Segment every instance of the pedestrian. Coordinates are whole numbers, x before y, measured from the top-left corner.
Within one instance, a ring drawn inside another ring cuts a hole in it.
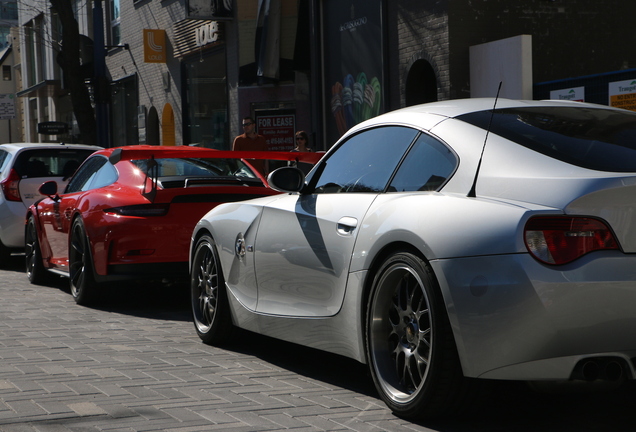
[[[304,130],[303,132],[302,130],[297,132],[295,136],[296,146],[293,151],[300,152],[312,152],[312,150],[309,146],[309,139],[308,135]]]
[[[301,130],[297,132],[295,136],[296,146],[291,152],[312,152],[312,150],[309,146],[309,138],[306,132]],[[287,165],[295,166],[304,172],[305,175],[307,175],[313,166],[312,164],[302,162],[298,162],[292,161]]]
[[[247,116],[242,119],[243,134],[237,136],[233,141],[232,150],[237,151],[268,151],[267,143],[265,137],[256,133],[256,123],[252,117]],[[250,163],[264,175],[266,176],[268,171],[268,160],[249,160]]]

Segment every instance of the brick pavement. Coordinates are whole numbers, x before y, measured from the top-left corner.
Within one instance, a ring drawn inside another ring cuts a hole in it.
[[[22,257],[14,256],[11,263],[0,265],[0,432],[181,431],[217,431],[240,432],[265,431],[348,431],[371,432],[389,431],[488,432],[527,432],[634,431],[636,422],[636,385],[632,382],[615,392],[537,394],[518,384],[502,385],[484,403],[479,412],[469,417],[417,424],[396,418],[377,397],[365,366],[345,358],[239,331],[233,343],[223,349],[204,345],[198,339],[190,319],[188,299],[174,291],[140,288],[134,296],[119,292],[98,308],[77,307],[66,287],[66,279],[50,286],[30,286],[23,271]]]
[[[16,261],[0,273],[0,431],[227,431],[232,432],[289,430],[298,431],[424,431],[429,429],[394,417],[375,394],[362,366],[349,360],[250,334],[239,333],[239,339],[227,349],[206,346],[199,341],[189,317],[187,299],[165,290],[154,292],[148,288],[130,300],[120,293],[97,309],[77,306],[66,289],[65,279],[51,286],[32,286],[22,270],[21,257],[13,257]],[[328,363],[327,369],[314,374],[304,366],[315,368]]]

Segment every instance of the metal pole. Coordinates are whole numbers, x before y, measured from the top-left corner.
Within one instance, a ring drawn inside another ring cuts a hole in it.
[[[110,147],[110,139],[109,120],[108,105],[105,99],[105,93],[109,92],[108,83],[106,76],[105,57],[104,30],[102,0],[93,0],[93,7],[94,50],[94,83],[93,81],[96,110],[97,144],[103,147]]]

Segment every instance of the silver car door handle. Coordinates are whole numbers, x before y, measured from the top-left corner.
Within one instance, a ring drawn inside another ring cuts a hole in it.
[[[339,234],[344,235],[350,235],[354,231],[357,226],[358,222],[356,218],[350,217],[342,217],[337,224],[337,230]]]

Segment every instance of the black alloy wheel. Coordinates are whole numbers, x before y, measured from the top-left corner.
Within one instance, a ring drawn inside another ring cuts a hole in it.
[[[230,337],[233,328],[227,295],[215,242],[209,235],[204,235],[197,241],[193,260],[190,281],[191,301],[195,330],[205,344],[218,345],[227,341]]]
[[[99,287],[95,280],[92,260],[90,252],[89,241],[82,221],[79,217],[74,220],[71,230],[69,249],[69,268],[70,290],[77,304],[82,305],[87,305],[95,300]]]
[[[52,275],[45,269],[42,259],[42,255],[37,233],[37,229],[35,225],[35,221],[33,216],[28,217],[25,233],[25,261],[27,277],[31,284],[40,285],[50,280]]]
[[[426,262],[410,252],[403,251],[392,254],[384,261],[375,276],[367,307],[366,346],[369,365],[374,382],[381,397],[395,414],[407,418],[427,418],[448,414],[457,410],[463,402],[466,387],[446,310],[437,281],[430,266]]]

